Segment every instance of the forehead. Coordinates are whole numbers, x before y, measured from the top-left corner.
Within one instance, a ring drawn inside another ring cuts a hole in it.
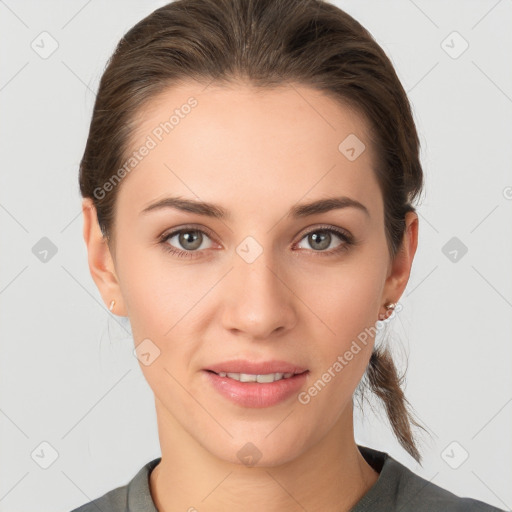
[[[316,198],[328,195],[348,195],[378,210],[382,207],[380,192],[374,173],[374,148],[365,119],[352,108],[321,92],[300,84],[289,84],[269,89],[256,88],[243,83],[226,85],[212,84],[208,86],[192,82],[167,89],[149,101],[137,113],[127,155],[138,153],[137,160],[123,179],[122,190],[118,199],[119,204],[140,211],[151,201],[169,194],[216,202],[234,203],[244,196],[245,204],[260,208],[263,201],[270,206],[273,202],[295,203],[304,198]]]

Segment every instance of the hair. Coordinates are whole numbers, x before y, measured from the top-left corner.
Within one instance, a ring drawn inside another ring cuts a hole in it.
[[[389,256],[394,259],[404,238],[406,212],[417,211],[413,205],[423,189],[423,173],[419,157],[420,145],[409,101],[390,60],[369,32],[357,21],[338,7],[321,0],[177,0],[156,10],[136,24],[122,37],[108,62],[100,81],[85,149],[80,165],[79,182],[81,195],[92,199],[102,233],[109,243],[113,243],[116,198],[121,185],[110,187],[108,193],[97,194],[127,159],[138,118],[147,103],[172,86],[191,82],[236,85],[242,81],[262,90],[294,83],[308,86],[353,109],[365,119],[376,155],[375,172],[383,197],[385,231]],[[415,421],[401,388],[402,380],[386,347],[374,348],[363,380],[384,404],[394,434],[402,446],[420,464],[421,457],[411,430],[411,424],[423,428]]]

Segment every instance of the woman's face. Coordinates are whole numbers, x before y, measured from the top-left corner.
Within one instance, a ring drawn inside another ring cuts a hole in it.
[[[191,85],[170,88],[141,112],[130,148],[137,162],[120,182],[115,214],[115,246],[112,250],[114,286],[99,283],[106,304],[116,299],[115,313],[129,316],[142,371],[155,395],[160,426],[165,424],[174,438],[192,440],[220,459],[240,463],[247,454],[261,465],[274,465],[294,459],[331,432],[341,435],[352,416],[352,395],[367,366],[374,340],[371,331],[386,300],[398,300],[406,282],[392,279],[384,228],[383,201],[374,173],[375,157],[364,122],[358,115],[311,88],[297,85],[257,91],[243,84],[227,87]],[[217,374],[224,370],[231,373],[266,374],[304,372],[300,375],[270,383],[244,382]],[[168,198],[178,198],[198,206],[155,207],[151,206]],[[306,204],[345,197],[332,208],[304,208]],[[275,362],[275,366],[245,368],[243,364]],[[228,362],[241,361],[242,367]]]

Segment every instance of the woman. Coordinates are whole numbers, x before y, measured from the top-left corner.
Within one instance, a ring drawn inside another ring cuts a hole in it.
[[[408,99],[386,54],[358,22],[333,5],[315,0],[179,0],[153,12],[123,36],[102,77],[80,172],[85,238],[92,276],[112,314],[129,317],[140,367],[154,394],[162,456],[148,463],[127,483],[75,511],[278,510],[336,511],[403,510],[499,510],[480,501],[457,496],[417,476],[386,453],[355,444],[353,426],[353,395],[367,385],[383,402],[396,437],[419,463],[421,459],[410,425],[418,425],[408,408],[393,361],[384,345],[375,345],[376,335],[394,311],[407,284],[418,240],[418,217],[414,206],[423,186],[418,139]]]

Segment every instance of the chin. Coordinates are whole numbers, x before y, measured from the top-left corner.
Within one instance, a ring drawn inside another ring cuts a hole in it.
[[[294,426],[297,432],[287,431],[278,432],[279,427],[274,431],[276,424],[269,428],[262,429],[259,433],[253,430],[251,435],[241,432],[237,435],[233,432],[233,438],[224,443],[217,443],[211,446],[203,445],[212,455],[226,462],[244,467],[276,467],[292,461],[301,455],[305,448],[307,441],[304,437],[304,433],[299,430],[297,422]],[[312,445],[314,440],[310,440]]]

